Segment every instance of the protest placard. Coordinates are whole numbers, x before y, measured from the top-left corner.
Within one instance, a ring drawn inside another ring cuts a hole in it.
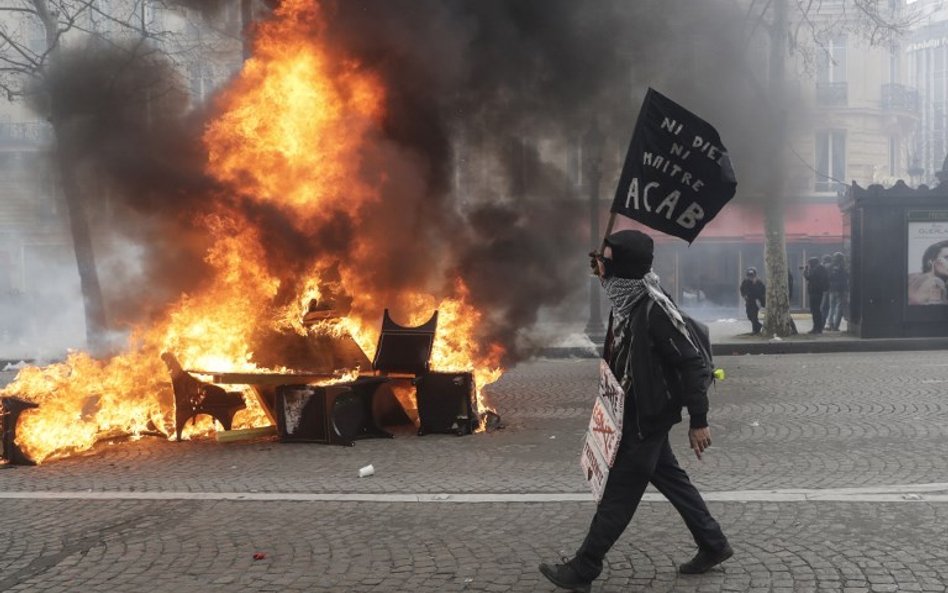
[[[624,407],[624,392],[614,374],[604,360],[600,360],[600,369],[599,392],[595,400],[580,459],[580,464],[584,475],[596,499],[600,499],[608,477],[609,469],[614,461],[622,434],[622,426]]]

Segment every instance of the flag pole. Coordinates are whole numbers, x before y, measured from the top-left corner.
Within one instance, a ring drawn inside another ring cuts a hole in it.
[[[604,248],[606,243],[606,239],[612,232],[615,223],[616,213],[610,211],[610,215],[601,244],[599,253],[601,254]]]

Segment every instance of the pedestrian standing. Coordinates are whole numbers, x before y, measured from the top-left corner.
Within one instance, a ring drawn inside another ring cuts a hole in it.
[[[829,306],[828,316],[826,323],[827,328],[832,331],[840,331],[840,326],[842,319],[845,299],[849,288],[849,278],[845,263],[844,255],[840,252],[833,253],[832,263],[828,273],[828,284]]]
[[[830,300],[828,287],[827,283],[827,289],[824,293],[821,302],[821,312],[823,323],[821,330],[826,330],[829,317]],[[832,256],[828,254],[824,254],[821,260],[821,264],[826,271],[828,275],[832,265]]]
[[[574,556],[559,564],[540,564],[540,572],[556,586],[574,591],[587,592],[602,570],[604,558],[631,520],[647,486],[650,482],[668,499],[683,518],[698,547],[698,552],[691,560],[679,566],[679,572],[686,574],[702,573],[732,556],[733,552],[719,525],[711,515],[701,496],[677,461],[669,443],[668,431],[681,419],[681,407],[687,406],[690,418],[689,441],[698,459],[712,442],[707,420],[708,405],[707,390],[711,371],[691,340],[680,311],[660,286],[658,277],[650,271],[653,257],[653,240],[643,233],[626,229],[608,236],[602,253],[595,265],[612,308],[603,355],[625,392],[622,437],[600,501],[586,537]]]
[[[823,298],[828,288],[828,275],[826,270],[821,264],[819,258],[811,257],[808,261],[807,265],[804,270],[804,276],[807,281],[807,291],[810,304],[810,309],[813,322],[813,326],[809,333],[814,334],[822,334],[824,322],[822,311],[822,304]]]
[[[761,331],[762,327],[758,317],[760,308],[765,307],[766,291],[764,283],[758,278],[756,268],[750,267],[746,269],[745,277],[740,286],[740,294],[744,298],[746,315],[751,322],[753,335],[759,335]]]

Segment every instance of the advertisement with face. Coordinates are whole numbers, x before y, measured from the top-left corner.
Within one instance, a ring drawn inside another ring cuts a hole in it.
[[[948,305],[948,222],[908,222],[908,286],[907,295],[908,305],[914,306],[929,305]]]

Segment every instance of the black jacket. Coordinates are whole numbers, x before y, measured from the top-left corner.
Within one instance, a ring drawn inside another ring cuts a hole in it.
[[[626,393],[625,417],[623,421],[623,434],[630,434],[639,439],[664,430],[681,421],[681,407],[688,406],[691,428],[706,428],[708,407],[707,388],[711,371],[698,351],[674,325],[660,305],[647,306],[649,298],[645,297],[633,308],[624,327],[613,328],[611,317],[604,356]],[[618,332],[619,338],[613,352],[613,332]]]
[[[833,265],[828,272],[828,290],[835,292],[844,292],[848,290],[848,273],[844,267],[837,265]]]
[[[766,292],[766,288],[763,282],[759,280],[755,282],[745,278],[740,285],[740,292],[745,301],[746,304],[754,304],[758,302],[761,307],[765,306]]]
[[[829,278],[826,268],[819,263],[814,266],[808,266],[804,271],[804,275],[808,282],[808,293],[811,295],[820,295],[829,289]]]

